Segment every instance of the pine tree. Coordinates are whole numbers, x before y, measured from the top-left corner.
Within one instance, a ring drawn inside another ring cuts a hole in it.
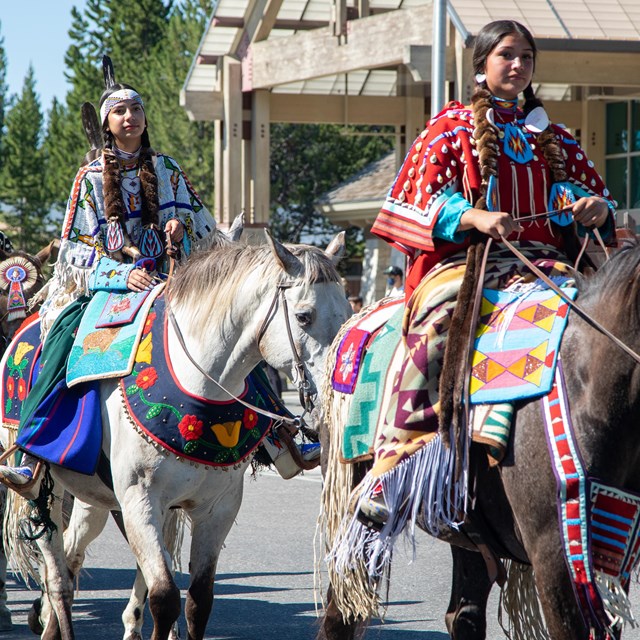
[[[4,124],[7,95],[6,74],[6,70],[7,66],[6,61],[6,56],[4,48],[4,38],[0,35],[0,173],[2,169],[3,159],[3,146]]]
[[[33,68],[30,67],[24,81],[22,91],[6,115],[5,158],[0,183],[0,200],[5,206],[1,216],[10,226],[9,235],[16,247],[33,252],[39,250],[49,239],[48,216],[45,200],[45,192],[42,178],[43,166],[41,143],[43,132],[43,117],[38,97],[36,93]]]
[[[148,118],[152,145],[158,150],[175,157],[206,204],[210,206],[213,201],[213,156],[214,124],[209,122],[191,122],[179,102],[179,96],[207,22],[210,2],[203,0],[185,0],[172,13],[165,36],[156,46],[148,63],[144,68],[145,84],[150,89],[145,96],[145,107]]]
[[[69,164],[65,146],[59,143],[64,139],[64,134],[68,117],[65,107],[54,98],[51,109],[48,114],[47,129],[42,150],[45,169],[45,196],[54,217],[61,223],[69,193],[70,183],[65,166]]]

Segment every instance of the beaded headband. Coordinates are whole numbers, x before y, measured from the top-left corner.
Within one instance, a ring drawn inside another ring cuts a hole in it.
[[[121,89],[116,91],[108,96],[100,108],[100,115],[102,124],[104,124],[110,111],[119,103],[126,100],[131,100],[139,104],[144,108],[144,105],[141,96],[136,91],[129,89]]]

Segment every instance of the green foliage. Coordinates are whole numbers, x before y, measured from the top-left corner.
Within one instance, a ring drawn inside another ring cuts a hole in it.
[[[154,88],[144,96],[146,113],[148,117],[151,142],[156,149],[174,157],[185,171],[201,197],[208,204],[213,203],[213,156],[214,124],[209,122],[191,122],[179,102],[179,96],[207,22],[209,3],[202,0],[186,0],[171,15],[164,38],[154,50],[154,54],[145,66],[143,75],[145,84]]]
[[[43,124],[43,117],[38,97],[35,91],[34,69],[30,67],[26,76],[22,91],[6,116],[5,154],[0,183],[0,201],[4,206],[2,217],[10,226],[9,235],[16,246],[31,251],[37,251],[45,244],[48,228],[48,213],[43,179],[44,165],[41,139]]]
[[[0,33],[0,170],[1,172],[3,161],[3,145],[4,125],[7,97],[6,73],[7,65],[6,56],[4,48],[4,39]]]
[[[393,148],[393,135],[381,136],[376,134],[388,132],[377,128],[355,130],[356,135],[346,135],[341,126],[333,125],[292,125],[278,124],[271,127],[271,194],[272,206],[270,227],[275,237],[285,242],[299,242],[302,237],[309,242],[309,236],[315,236],[321,244],[336,230],[317,210],[317,200],[329,190],[350,177],[369,163],[378,159]],[[348,245],[353,253],[349,257],[362,253],[362,238],[360,233],[353,229],[348,232]]]

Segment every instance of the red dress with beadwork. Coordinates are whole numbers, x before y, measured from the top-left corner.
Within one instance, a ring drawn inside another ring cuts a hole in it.
[[[459,193],[472,206],[479,198],[481,181],[478,154],[474,137],[474,118],[471,109],[453,101],[440,113],[428,122],[426,127],[413,144],[402,165],[371,231],[406,254],[409,260],[406,288],[408,295],[432,267],[444,258],[460,251],[463,245],[433,236],[434,228],[449,198]],[[537,145],[537,136],[524,127],[524,113],[520,110],[496,110],[496,123],[515,126],[523,137],[512,137],[510,144],[517,147],[525,139],[531,150],[524,162],[515,160],[504,151],[504,133],[498,150],[498,169],[494,193],[493,210],[510,212],[516,219],[549,210],[549,197],[553,182],[551,171]],[[596,195],[607,199],[613,208],[615,204],[594,166],[574,138],[560,126],[552,125],[561,146],[565,160],[569,183],[585,195]],[[547,219],[521,222],[524,229],[516,239],[541,242],[562,249],[562,237]]]

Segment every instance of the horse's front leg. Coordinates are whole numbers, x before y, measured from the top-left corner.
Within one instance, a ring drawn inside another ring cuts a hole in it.
[[[135,580],[129,600],[122,616],[122,621],[125,629],[123,640],[142,640],[142,630],[144,619],[144,609],[148,594],[147,586],[141,570],[137,565]],[[180,519],[178,510],[171,510],[167,517],[164,529],[164,539],[166,547],[173,558],[175,554],[176,545],[182,538],[180,529],[183,525]],[[170,636],[171,640],[180,638],[175,627]],[[122,523],[122,531],[125,536],[124,526]],[[116,519],[119,527],[120,522]]]
[[[7,604],[6,576],[7,574],[7,560],[4,549],[2,532],[0,530],[0,632],[10,631],[13,628],[11,614]],[[4,521],[4,514],[6,502],[7,487],[4,485],[0,485],[0,522]]]
[[[349,620],[345,621],[342,613],[338,608],[335,603],[332,586],[330,585],[327,592],[327,604],[321,624],[316,640],[354,640],[362,638],[366,630],[368,621],[357,621]]]
[[[163,540],[163,526],[166,515],[157,498],[151,495],[149,487],[141,482],[126,489],[121,501],[124,523],[131,549],[134,554],[148,588],[150,610],[154,623],[154,627],[151,640],[167,640],[180,613],[180,591],[174,581],[170,565],[170,559]]]
[[[486,606],[492,584],[488,575],[485,562],[480,553],[452,545],[450,547],[453,559],[451,596],[445,619],[448,632],[453,640],[484,640],[486,636]]]
[[[190,585],[188,591],[185,612],[187,624],[188,640],[203,640],[213,603],[213,591],[216,567],[221,549],[240,508],[243,492],[243,475],[239,474],[237,481],[230,486],[214,505],[204,504],[189,512],[192,522],[192,539],[190,551]]]
[[[67,566],[64,550],[63,535],[62,498],[52,495],[50,502],[50,517],[56,529],[50,535],[44,534],[37,541],[42,557],[42,563],[44,567],[44,589],[54,615],[49,615],[43,632],[41,636],[42,640],[73,640],[75,636],[73,630],[71,612],[73,593],[73,583],[72,576]]]

